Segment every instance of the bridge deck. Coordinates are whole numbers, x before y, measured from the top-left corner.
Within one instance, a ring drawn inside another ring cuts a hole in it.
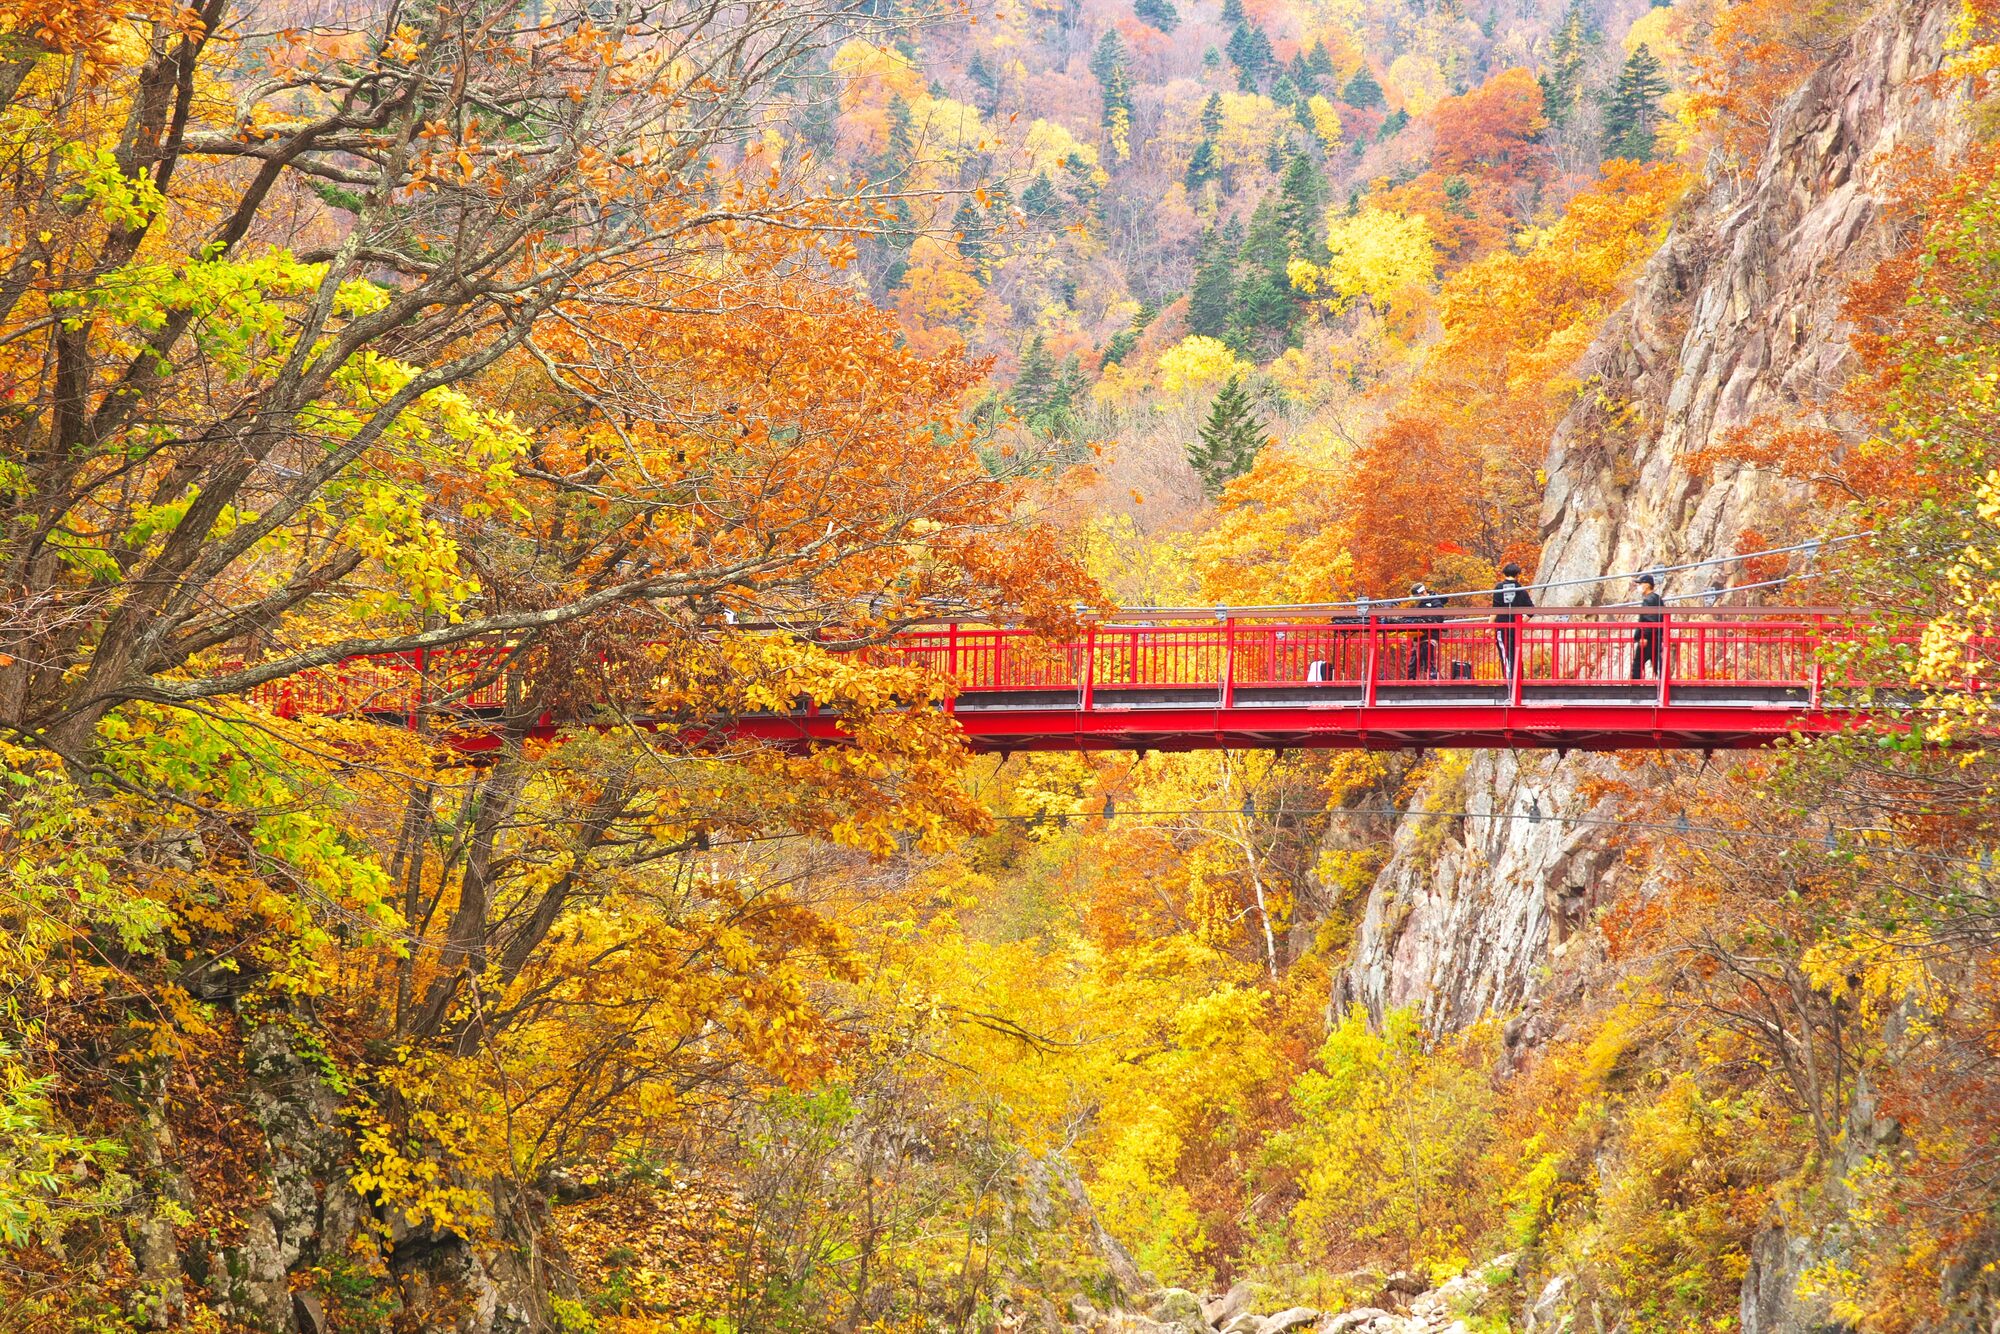
[[[1631,610],[1535,609],[1513,625],[1495,625],[1489,613],[1442,612],[1425,621],[1403,611],[1349,619],[1274,619],[1247,612],[1150,624],[1096,624],[1075,640],[1049,641],[1024,630],[958,625],[910,631],[866,653],[877,661],[921,668],[954,682],[958,693],[949,705],[973,747],[983,751],[1247,748],[1367,748],[1729,749],[1768,745],[1789,734],[1834,732],[1857,722],[1858,682],[1829,662],[1870,633],[1866,619],[1808,610],[1666,609],[1658,622],[1641,625]],[[267,700],[282,712],[359,712],[387,720],[414,719],[422,701],[444,699],[462,721],[490,712],[503,698],[490,648],[358,660],[274,687]],[[838,717],[807,708],[789,715],[751,715],[728,724],[738,735],[789,744],[836,743],[843,735]],[[1979,640],[1968,663],[1968,689],[2000,659],[2000,640]],[[1916,691],[1874,692],[1876,717],[1918,702]],[[475,751],[493,742],[466,727],[458,744]],[[559,719],[543,719],[543,732],[560,731]]]

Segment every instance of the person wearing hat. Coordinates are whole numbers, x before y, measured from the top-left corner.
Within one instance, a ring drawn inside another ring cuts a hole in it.
[[[1534,606],[1528,590],[1520,584],[1521,565],[1509,561],[1502,569],[1502,578],[1492,593],[1492,605],[1501,611],[1494,616],[1495,632],[1505,679],[1512,681],[1515,671],[1518,616],[1511,614],[1511,609]]]
[[[1441,631],[1438,624],[1443,618],[1435,616],[1413,616],[1408,620],[1421,626],[1408,661],[1406,675],[1413,680],[1425,677],[1437,680]],[[1447,599],[1443,596],[1431,593],[1423,582],[1411,585],[1410,591],[1412,606],[1423,609],[1434,610],[1445,608]]]
[[[1642,610],[1635,634],[1635,644],[1630,675],[1633,680],[1645,680],[1645,667],[1650,664],[1656,677],[1663,671],[1664,649],[1663,612]],[[1642,609],[1662,608],[1664,603],[1652,574],[1642,574],[1635,581],[1641,592],[1639,603]]]

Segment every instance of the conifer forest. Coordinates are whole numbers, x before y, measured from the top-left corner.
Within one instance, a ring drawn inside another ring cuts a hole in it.
[[[945,1334],[1991,1334],[2000,1329],[2000,93],[1999,0],[0,0],[0,1334]],[[1587,707],[1658,703],[1641,750],[1582,732],[1443,745],[1328,720],[1310,742],[1225,727],[1253,673],[1304,717],[1360,670],[1369,710],[1474,691],[1513,721]],[[1727,695],[1708,674],[1848,721],[1739,749],[1674,739],[1669,704]],[[1088,741],[1148,708],[1140,653],[1175,626],[1208,701],[1199,745]],[[1032,745],[979,734],[978,688],[1072,719]],[[1620,618],[1603,667],[1560,635],[1589,616]],[[1650,591],[1698,649],[1626,611]],[[1295,666],[1252,665],[1239,623]],[[1494,620],[1503,577],[1533,608]]]

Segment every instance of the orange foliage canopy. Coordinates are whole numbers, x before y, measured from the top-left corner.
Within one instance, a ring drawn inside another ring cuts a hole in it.
[[[1572,372],[1632,275],[1657,244],[1665,217],[1690,184],[1689,174],[1677,165],[1612,161],[1553,226],[1528,236],[1524,249],[1495,252],[1464,267],[1446,282],[1442,295],[1444,334],[1398,414],[1357,454],[1346,516],[1349,546],[1364,588],[1397,591],[1419,577],[1435,582],[1483,578],[1468,571],[1467,553],[1487,568],[1513,558],[1531,565],[1538,543],[1541,462],[1558,421],[1580,387]]]
[[[1550,166],[1549,150],[1538,141],[1547,124],[1540,85],[1528,70],[1516,68],[1499,72],[1475,90],[1442,100],[1425,118],[1436,139],[1429,167],[1408,183],[1376,192],[1375,203],[1386,210],[1420,215],[1429,223],[1447,259],[1466,261],[1504,245],[1514,230],[1523,224]]]

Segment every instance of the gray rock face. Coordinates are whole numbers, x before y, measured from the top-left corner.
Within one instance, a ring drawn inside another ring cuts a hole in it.
[[[1665,241],[1580,367],[1589,387],[1558,427],[1547,462],[1542,580],[1590,577],[1729,554],[1746,528],[1781,536],[1806,496],[1772,474],[1734,464],[1695,466],[1733,430],[1769,418],[1839,428],[1831,403],[1851,356],[1841,309],[1852,281],[1872,269],[1892,240],[1882,214],[1894,185],[1889,149],[1921,143],[1948,155],[1962,147],[1958,96],[1929,82],[1941,67],[1957,0],[1883,0],[1874,15],[1780,108],[1758,172],[1739,186],[1717,177]],[[1455,774],[1434,779],[1423,805],[1475,814],[1467,821],[1404,820],[1373,890],[1334,1004],[1383,1009],[1415,1004],[1429,1023],[1452,1028],[1530,1003],[1599,904],[1645,888],[1628,882],[1599,829],[1561,821],[1479,818],[1527,811],[1587,815],[1583,781],[1603,760],[1484,752]],[[1666,580],[1668,594],[1706,588],[1706,571]],[[1575,590],[1578,602],[1617,600],[1622,586]]]

